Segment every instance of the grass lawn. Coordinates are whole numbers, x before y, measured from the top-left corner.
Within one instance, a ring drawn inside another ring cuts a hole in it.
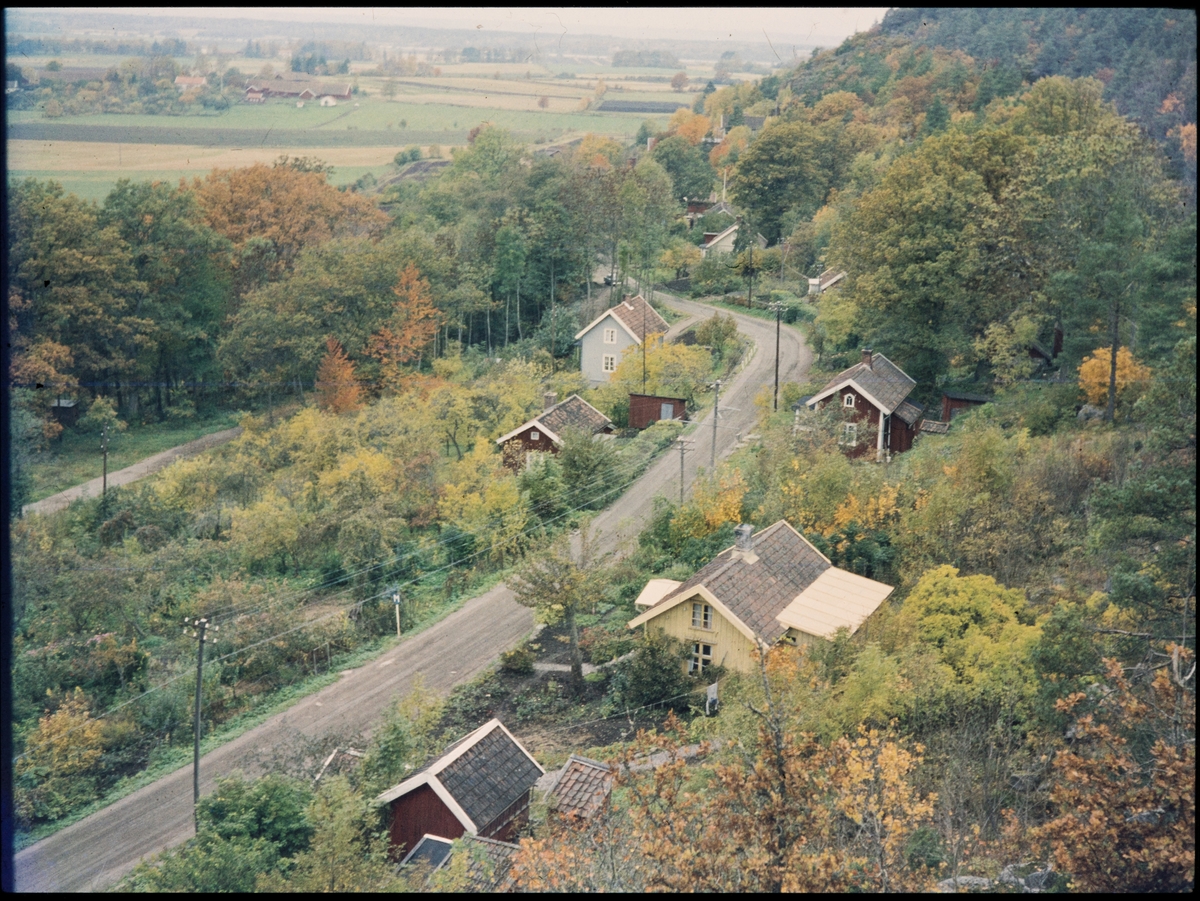
[[[38,456],[31,468],[34,485],[31,500],[37,501],[102,475],[103,463],[98,437],[91,435],[82,435],[67,428],[51,449]],[[110,473],[135,463],[142,459],[211,433],[234,427],[240,415],[235,412],[225,412],[179,424],[170,423],[143,425],[131,424],[127,430],[109,441],[108,468]]]

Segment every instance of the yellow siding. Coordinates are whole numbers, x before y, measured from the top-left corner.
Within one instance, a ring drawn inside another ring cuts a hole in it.
[[[751,672],[756,669],[755,654],[757,646],[724,617],[716,607],[712,607],[712,630],[692,627],[692,600],[686,600],[645,623],[646,628],[660,628],[666,633],[683,641],[689,650],[695,641],[713,646],[713,663],[726,666],[731,671]],[[695,599],[702,603],[708,603],[701,598]]]

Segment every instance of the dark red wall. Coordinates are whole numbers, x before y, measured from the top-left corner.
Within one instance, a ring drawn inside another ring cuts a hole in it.
[[[652,423],[659,420],[661,416],[661,405],[669,402],[672,406],[672,418],[686,418],[686,403],[684,399],[636,394],[630,393],[629,398],[629,424],[631,428],[643,429]]]
[[[941,420],[947,422],[952,420],[954,412],[980,405],[986,402],[980,401],[969,400],[958,398],[952,398],[944,394],[942,402],[942,411]]]
[[[424,834],[431,834],[450,839],[461,837],[465,831],[464,826],[445,805],[430,786],[425,784],[392,802],[391,849],[393,855],[397,860],[414,847]]]
[[[519,470],[525,466],[525,454],[530,451],[537,451],[551,453],[558,453],[558,448],[541,427],[531,426],[514,436],[502,446],[502,451],[505,461],[511,468]],[[538,441],[533,441],[529,435],[536,430],[539,434]]]
[[[510,842],[514,841],[519,831],[528,822],[528,811],[530,792],[528,790],[490,824],[481,827],[480,836]]]

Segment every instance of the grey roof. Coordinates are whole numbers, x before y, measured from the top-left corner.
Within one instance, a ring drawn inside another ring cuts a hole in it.
[[[477,836],[463,837],[470,857],[467,867],[467,883],[464,890],[479,892],[511,891],[513,882],[510,872],[512,854],[519,850],[519,845]]]
[[[659,607],[670,599],[689,592],[702,584],[765,643],[772,644],[788,630],[776,618],[797,596],[811,585],[822,573],[831,568],[832,564],[783,520],[751,536],[752,548],[758,559],[753,563],[748,562],[732,548],[726,550],[654,606]]]
[[[594,434],[611,424],[611,420],[576,394],[569,397],[535,418],[546,428],[561,437],[565,429],[573,428],[589,434]]]
[[[849,383],[876,400],[886,414],[890,414],[896,410],[916,386],[916,382],[881,353],[873,353],[870,367],[860,362],[840,373],[828,382],[824,388],[809,401],[810,405]]]
[[[948,389],[943,391],[943,396],[952,400],[957,400],[983,404],[993,401],[991,397],[983,395]]]
[[[923,407],[908,400],[904,400],[893,412],[910,426],[914,424],[923,412]]]
[[[542,773],[523,748],[510,738],[503,729],[495,728],[485,734],[439,773],[438,778],[480,830],[484,829],[533,786]]]
[[[944,421],[932,420],[927,419],[922,421],[920,428],[921,433],[944,434],[948,433],[949,423]]]
[[[622,301],[612,308],[611,312],[643,342],[647,334],[665,333],[669,328],[669,323],[640,295]]]

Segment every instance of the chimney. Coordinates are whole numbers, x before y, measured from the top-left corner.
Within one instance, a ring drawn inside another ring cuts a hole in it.
[[[741,551],[752,551],[752,542],[753,526],[750,524],[739,524],[734,531],[736,548]]]
[[[556,392],[546,392],[543,397],[544,403],[544,408],[543,412],[549,411],[557,403],[557,396]]]
[[[872,362],[872,348],[868,347],[864,347],[861,352],[862,356],[861,363],[869,369],[873,369]]]

